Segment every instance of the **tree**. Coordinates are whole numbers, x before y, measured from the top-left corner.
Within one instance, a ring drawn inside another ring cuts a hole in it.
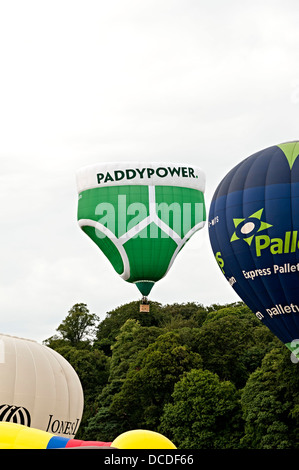
[[[282,344],[280,347],[272,350],[264,357],[261,367],[251,374],[242,392],[242,397],[241,401],[245,423],[245,435],[242,441],[243,446],[247,448],[260,449],[282,449],[293,448],[298,449],[299,418],[298,414],[299,392],[298,364],[293,364],[290,359],[290,353]]]
[[[148,429],[156,430],[161,417],[164,404],[170,400],[174,385],[184,372],[193,368],[201,367],[201,360],[200,356],[181,344],[179,336],[173,332],[169,332],[158,337],[155,342],[151,344],[139,354],[136,360],[131,366],[126,376],[120,392],[113,397],[110,411],[119,416],[119,421],[124,420],[127,424],[128,428],[136,428],[144,426]]]
[[[100,322],[97,316],[89,313],[86,304],[81,303],[75,304],[57,330],[58,334],[46,340],[46,344],[56,350],[68,360],[77,372],[83,386],[85,409],[77,438],[110,441],[124,431],[142,427],[162,432],[172,439],[179,447],[202,448],[236,448],[239,444],[244,448],[298,448],[299,420],[299,382],[298,365],[291,362],[290,353],[242,302],[228,305],[212,305],[207,307],[194,303],[163,305],[151,301],[149,313],[139,312],[139,302],[131,302],[112,311]],[[243,420],[239,416],[242,404]]]
[[[88,419],[96,413],[95,402],[96,398],[107,383],[109,374],[109,359],[105,356],[103,352],[96,349],[78,349],[72,346],[63,346],[56,349],[58,353],[62,355],[72,366],[78,375],[83,389],[84,397],[84,411],[77,438],[82,437]]]
[[[119,420],[118,416],[110,412],[109,406],[102,406],[89,420],[83,431],[81,438],[85,440],[94,440],[108,442],[112,441],[123,432],[127,430]]]
[[[93,314],[90,314],[86,304],[82,303],[77,303],[70,309],[67,316],[58,327],[56,331],[58,331],[61,335],[63,340],[69,342],[71,346],[76,346],[85,339],[88,342],[89,335],[92,333],[95,326],[99,319],[97,315]]]
[[[85,403],[94,401],[96,397],[107,383],[109,375],[109,359],[105,356],[103,352],[96,349],[79,349],[69,346],[65,346],[56,350],[70,363],[77,373],[80,379],[84,391],[85,399]]]
[[[82,432],[81,438],[87,440],[113,441],[118,435],[127,430],[125,422],[120,420],[116,414],[110,411],[111,402],[114,395],[120,391],[123,380],[113,380],[108,382],[101,392],[96,398],[94,402],[94,413],[89,419]]]
[[[241,410],[238,393],[234,385],[228,381],[220,381],[218,375],[206,370],[190,370],[175,384],[171,402],[165,405],[159,430],[172,440],[178,448],[187,449],[223,449],[238,448],[243,429]]]
[[[122,327],[128,319],[132,319],[138,321],[141,326],[147,327],[154,326],[159,327],[164,318],[161,304],[157,302],[150,302],[150,312],[146,313],[140,311],[140,302],[134,301],[119,307],[107,313],[105,319],[101,322],[99,324],[96,331],[97,343],[100,347],[104,346],[107,349],[108,342],[113,345]]]
[[[274,340],[274,336],[267,328],[254,318],[251,312],[239,314],[239,307],[232,309],[232,308],[220,310],[209,314],[202,327],[194,332],[197,338],[198,351],[203,360],[204,368],[209,370],[218,374],[221,379],[232,381],[238,388],[242,388],[245,384],[252,370],[250,359],[254,358],[254,367],[260,365],[262,359],[269,348],[269,346]],[[256,335],[255,330],[263,331],[263,336]]]
[[[183,327],[197,327],[201,325],[205,319],[207,314],[207,310],[203,305],[192,302],[189,302],[184,304],[177,304],[177,303],[165,305],[163,308],[164,318],[163,326],[168,330],[171,330]]]
[[[163,329],[156,327],[142,327],[139,321],[131,319],[128,319],[120,329],[120,333],[116,338],[115,342],[111,348],[112,352],[110,367],[110,380],[116,379],[118,380],[125,379],[127,371],[129,370],[131,364],[136,360],[138,353],[142,350],[147,348],[150,344],[156,340],[159,335],[163,333]]]

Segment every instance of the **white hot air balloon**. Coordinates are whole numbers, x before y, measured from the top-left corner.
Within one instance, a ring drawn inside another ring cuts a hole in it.
[[[84,402],[82,386],[76,373],[68,361],[55,351],[48,347],[31,340],[0,334],[0,421],[5,421],[17,423],[52,433],[60,436],[73,438],[78,430],[82,417]]]

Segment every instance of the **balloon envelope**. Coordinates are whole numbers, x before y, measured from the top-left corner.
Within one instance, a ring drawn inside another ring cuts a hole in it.
[[[82,417],[84,400],[81,384],[76,373],[70,364],[60,355],[55,351],[34,341],[0,334],[0,421],[12,422],[50,432],[65,437],[73,437],[77,431]]]
[[[212,248],[217,261],[224,275],[237,293],[263,323],[291,350],[298,349],[299,337],[299,165],[299,142],[295,141],[273,146],[256,153],[235,166],[223,179],[216,190],[212,200],[209,215],[209,234]]]
[[[176,447],[168,438],[161,434],[157,432],[148,430],[140,429],[136,429],[125,432],[120,435],[112,442],[111,446],[120,449],[176,449]]]
[[[184,164],[164,163],[152,164],[133,162],[135,163],[109,163],[92,165],[81,169],[77,172],[77,186],[79,195],[78,208],[78,222],[83,231],[91,238],[107,257],[116,271],[125,281],[136,284],[141,293],[147,296],[155,283],[166,275],[179,252],[194,233],[204,226],[205,218],[204,192],[205,186],[205,176],[200,168]]]

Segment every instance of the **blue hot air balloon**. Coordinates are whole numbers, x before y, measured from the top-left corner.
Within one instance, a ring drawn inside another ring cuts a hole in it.
[[[262,322],[293,352],[297,354],[299,338],[299,140],[270,147],[256,153],[242,161],[223,178],[216,190],[211,203],[209,215],[209,235],[213,252],[222,272],[236,292]]]

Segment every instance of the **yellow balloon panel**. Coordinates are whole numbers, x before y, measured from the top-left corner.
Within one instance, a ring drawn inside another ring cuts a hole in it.
[[[111,446],[120,449],[176,449],[175,445],[166,437],[159,433],[153,431],[138,429],[125,432],[119,436],[112,442]]]
[[[30,428],[12,423],[6,422],[2,422],[0,425],[0,449],[46,449],[48,443],[52,435],[44,431]]]

